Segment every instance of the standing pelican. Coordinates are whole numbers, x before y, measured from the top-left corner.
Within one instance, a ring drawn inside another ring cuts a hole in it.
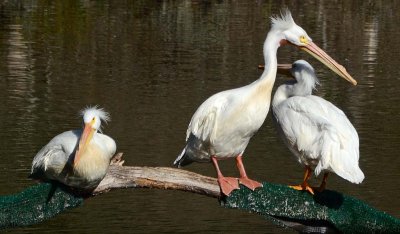
[[[110,161],[116,150],[116,144],[114,140],[108,136],[98,132],[101,128],[101,120],[106,122],[110,120],[110,115],[101,108],[93,107],[88,107],[81,112],[85,126],[83,130],[73,130],[64,132],[56,136],[36,154],[32,162],[31,177],[41,179],[45,179],[56,180],[69,186],[82,189],[91,189],[96,187],[104,177],[107,172]]]
[[[321,191],[325,188],[327,177],[329,172],[333,172],[345,179],[353,183],[361,183],[365,177],[359,166],[359,139],[356,131],[344,113],[331,103],[317,96],[312,95],[312,91],[318,83],[313,67],[304,60],[298,60],[292,65],[288,64],[284,65],[278,65],[278,71],[290,71],[295,80],[280,86],[275,93],[272,105],[273,112],[280,134],[288,147],[298,160],[306,169],[303,184],[291,187],[297,190],[306,190],[313,194],[314,192],[307,182],[311,175],[311,168],[315,166],[314,173],[318,176],[323,170],[324,174],[322,183],[318,190]]]
[[[277,50],[280,46],[288,44],[293,45],[311,54],[339,75],[354,84],[357,82],[348,74],[344,68],[327,55],[324,51],[314,44],[312,40],[302,28],[295,24],[290,12],[287,10],[282,13],[281,17],[272,18],[272,26],[266,38],[263,48],[265,63],[265,70],[259,79],[246,86],[221,92],[209,97],[197,110],[193,116],[187,130],[186,145],[182,152],[173,163],[178,166],[184,166],[194,161],[199,162],[207,162],[212,161],[217,173],[219,184],[223,194],[229,195],[232,190],[239,189],[238,178],[224,177],[219,169],[217,160],[235,157],[240,174],[239,182],[252,190],[263,185],[258,182],[248,178],[242,162],[242,156],[251,138],[262,125],[268,113],[270,104],[272,88],[275,80],[277,69]]]

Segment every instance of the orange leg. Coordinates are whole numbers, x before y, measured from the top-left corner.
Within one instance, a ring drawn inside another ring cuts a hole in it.
[[[239,188],[238,178],[228,177],[224,177],[219,168],[217,160],[214,155],[213,157],[212,155],[211,159],[216,170],[218,178],[218,182],[220,186],[222,193],[227,196],[234,190]]]
[[[262,187],[262,184],[256,181],[249,179],[245,171],[245,169],[242,160],[242,156],[240,155],[236,158],[237,164],[237,166],[239,170],[240,175],[239,182],[250,189],[254,191],[256,188],[261,187]]]
[[[309,192],[313,195],[314,195],[314,193],[313,189],[309,186],[308,181],[312,173],[311,170],[311,168],[307,166],[306,168],[304,177],[303,182],[302,184],[293,186],[288,186],[296,190],[305,190]]]
[[[327,181],[326,183],[329,173],[330,172],[325,172],[327,173],[324,173],[323,179],[321,185],[317,188],[315,188],[313,189],[318,191],[319,192],[323,192],[321,191],[325,190],[326,186]]]

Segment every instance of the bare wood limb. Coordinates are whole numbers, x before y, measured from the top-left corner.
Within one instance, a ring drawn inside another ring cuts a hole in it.
[[[122,166],[123,162],[121,158],[123,153],[119,153],[114,158],[109,168],[109,170],[106,176],[103,180],[93,192],[92,194],[95,195],[106,192],[112,189],[125,188],[150,188],[165,189],[186,191],[199,194],[206,195],[212,197],[220,197],[220,189],[216,179],[181,169],[165,167],[140,167]]]

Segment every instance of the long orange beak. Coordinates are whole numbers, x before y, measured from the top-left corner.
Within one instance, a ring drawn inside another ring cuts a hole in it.
[[[341,77],[345,79],[354,85],[356,85],[357,81],[351,77],[351,76],[342,65],[339,64],[332,58],[320,48],[315,44],[313,42],[309,42],[306,46],[300,46],[299,48],[307,52],[317,59],[337,74]]]
[[[92,138],[95,131],[95,130],[92,126],[94,122],[94,120],[92,120],[92,121],[86,124],[83,131],[81,136],[80,139],[77,150],[76,151],[74,159],[74,166],[78,163],[80,159],[82,154],[84,154],[85,151]]]
[[[308,45],[304,46],[297,46],[301,49],[305,51],[310,54],[321,62],[341,77],[345,79],[354,85],[357,85],[357,81],[354,79],[352,77],[346,70],[343,66],[339,64],[332,58],[315,44],[313,42],[309,42]],[[278,66],[278,72],[282,74],[289,75],[291,76],[290,72],[291,66],[290,64],[280,64]],[[264,69],[264,65],[258,65],[258,68],[262,70]],[[285,66],[290,66],[290,68],[289,68]],[[295,44],[290,43],[290,44],[294,45]]]

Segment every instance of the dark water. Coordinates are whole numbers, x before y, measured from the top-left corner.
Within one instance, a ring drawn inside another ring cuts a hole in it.
[[[262,45],[269,27],[269,17],[285,6],[289,7],[296,22],[304,28],[318,45],[345,66],[360,84],[354,87],[334,75],[313,58],[293,48],[282,48],[279,52],[279,61],[289,63],[301,58],[306,59],[314,65],[322,84],[317,93],[344,110],[358,131],[360,138],[360,165],[367,178],[361,185],[354,185],[334,175],[328,181],[329,188],[357,197],[394,216],[400,217],[399,183],[400,173],[400,160],[397,154],[400,141],[398,120],[400,109],[399,100],[400,76],[399,67],[400,1],[123,1],[2,1],[0,5],[0,141],[1,194],[15,193],[34,183],[27,178],[33,155],[57,133],[80,127],[81,122],[78,111],[87,105],[99,104],[111,113],[112,121],[103,129],[116,140],[120,151],[124,152],[127,165],[169,166],[183,147],[187,125],[196,108],[210,95],[219,91],[248,84],[260,76],[257,65],[263,62]],[[108,193],[89,200],[83,206],[38,225],[12,231],[17,232],[115,233],[184,232],[200,233],[209,232],[261,233],[292,232],[275,226],[257,215],[220,208],[215,199],[181,192],[150,190],[122,190]],[[291,184],[301,182],[303,171],[278,138],[269,116],[262,128],[249,145],[245,155],[245,164],[251,177],[276,183]],[[196,164],[186,168],[203,174],[215,176],[210,164]],[[222,168],[226,174],[237,175],[233,162],[224,162]]]

